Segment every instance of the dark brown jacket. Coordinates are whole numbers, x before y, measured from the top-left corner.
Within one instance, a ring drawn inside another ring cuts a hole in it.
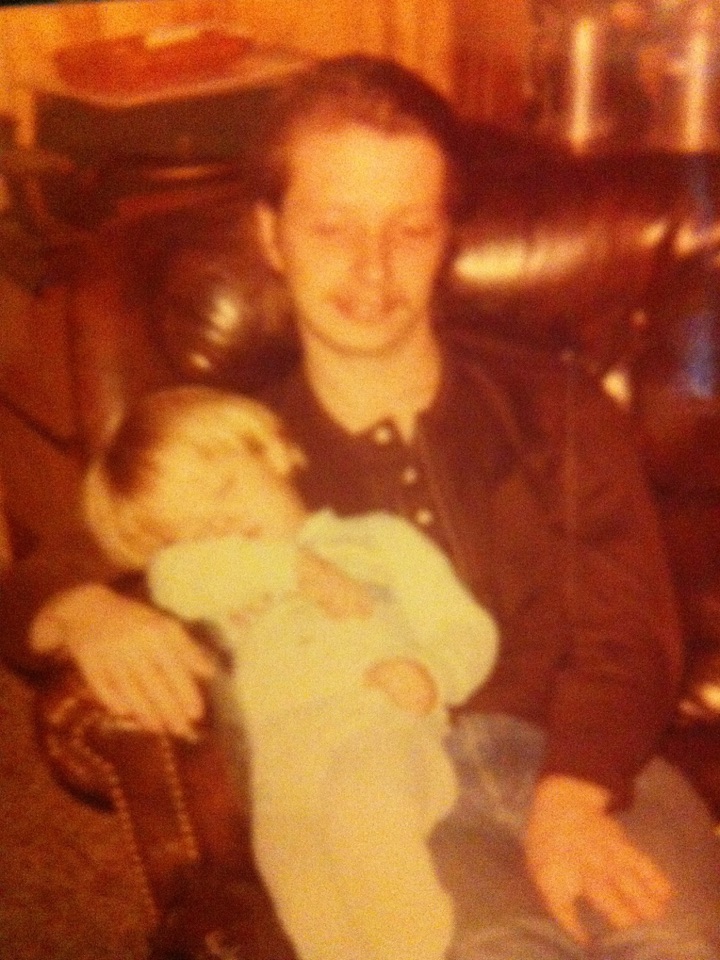
[[[459,573],[500,622],[500,663],[489,683],[473,696],[464,709],[512,713],[540,723],[550,731],[545,770],[586,778],[611,788],[620,802],[627,800],[634,775],[653,751],[674,705],[680,666],[681,637],[673,594],[653,510],[625,418],[571,359],[473,339],[447,345],[445,382],[436,404],[422,417],[415,443],[406,446],[387,423],[376,440],[376,429],[352,439],[325,416],[299,372],[267,396],[310,460],[300,486],[310,507],[329,505],[344,514],[387,508],[417,521],[448,551]]]

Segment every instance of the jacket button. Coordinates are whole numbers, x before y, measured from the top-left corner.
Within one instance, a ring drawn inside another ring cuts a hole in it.
[[[412,466],[408,466],[403,470],[401,478],[404,485],[409,486],[415,484],[418,479],[418,470]]]
[[[415,520],[418,525],[422,527],[428,527],[434,522],[434,514],[429,508],[420,508],[415,514]]]

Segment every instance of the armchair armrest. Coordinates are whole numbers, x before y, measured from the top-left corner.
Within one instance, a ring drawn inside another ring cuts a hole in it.
[[[246,811],[237,793],[237,778],[228,771],[228,761],[214,737],[207,734],[211,720],[201,727],[196,744],[145,733],[108,714],[92,697],[79,674],[69,667],[46,678],[36,697],[35,712],[39,743],[58,782],[80,798],[113,811],[119,819],[129,858],[145,903],[149,929],[172,903],[201,854],[227,863],[248,862]]]

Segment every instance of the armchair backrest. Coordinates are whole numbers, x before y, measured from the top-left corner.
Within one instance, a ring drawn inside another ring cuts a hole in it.
[[[676,434],[680,426],[699,441],[720,423],[720,333],[718,329],[718,256],[720,252],[720,159],[654,155],[575,159],[502,135],[471,127],[467,136],[468,180],[466,214],[441,283],[442,316],[472,334],[544,350],[573,350],[598,378],[620,365],[633,381],[633,397],[647,427],[648,460],[657,467],[657,482],[684,483],[688,475]],[[284,290],[265,264],[255,241],[251,201],[239,190],[228,198],[138,219],[98,233],[80,251],[72,286],[71,345],[83,444],[88,450],[102,442],[131,397],[155,386],[192,378],[252,391],[293,363],[296,353]],[[701,458],[694,457],[694,483],[720,488],[718,443],[705,443]],[[703,377],[702,397],[697,395],[699,375]]]

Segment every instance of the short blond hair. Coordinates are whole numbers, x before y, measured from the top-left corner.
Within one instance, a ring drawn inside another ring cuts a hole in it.
[[[156,549],[183,537],[206,535],[211,487],[216,494],[222,483],[223,466],[231,466],[243,454],[261,458],[277,475],[288,479],[305,461],[302,452],[285,437],[280,419],[264,405],[250,398],[204,386],[182,386],[160,390],[142,397],[130,410],[106,446],[91,463],[84,479],[83,510],[86,522],[107,557],[123,569],[143,569]]]

